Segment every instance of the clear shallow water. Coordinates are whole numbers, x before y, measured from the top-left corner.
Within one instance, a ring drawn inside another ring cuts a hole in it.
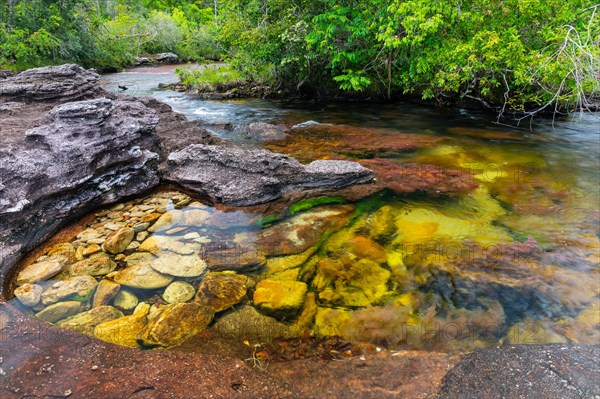
[[[305,161],[333,158],[356,160],[373,169],[388,190],[354,204],[303,204],[275,221],[251,214],[218,212],[213,208],[200,208],[214,216],[193,225],[170,226],[175,231],[156,232],[156,236],[173,236],[168,248],[158,248],[153,256],[169,258],[179,245],[198,245],[182,257],[200,253],[211,269],[237,269],[239,275],[249,276],[246,294],[233,309],[218,311],[210,328],[239,341],[249,334],[263,340],[274,331],[290,335],[315,334],[403,347],[434,349],[470,349],[508,343],[576,342],[594,344],[600,341],[599,192],[600,123],[597,115],[574,116],[569,120],[553,121],[538,119],[533,126],[516,129],[493,124],[492,117],[467,111],[453,112],[407,105],[351,104],[307,104],[261,101],[206,101],[155,87],[174,78],[168,71],[139,71],[106,75],[105,85],[125,84],[130,95],[154,95],[191,119],[245,124],[260,121],[292,126],[310,121],[319,122],[291,129],[288,139],[262,145]],[[164,287],[148,289],[132,288],[139,300],[160,308]],[[111,233],[109,211],[95,221],[101,240]],[[155,200],[168,211],[182,198],[173,192]],[[191,277],[174,277],[201,291],[203,274]],[[241,326],[266,324],[270,333],[245,331]],[[120,213],[117,223],[127,225],[140,222]],[[91,246],[74,237],[72,251]],[[118,271],[132,266],[125,259],[116,260]],[[148,248],[124,250],[127,257]],[[340,202],[335,197],[321,202]],[[134,239],[143,245],[145,236]],[[128,315],[133,310],[121,308]]]

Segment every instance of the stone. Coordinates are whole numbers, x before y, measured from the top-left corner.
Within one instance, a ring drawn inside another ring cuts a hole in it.
[[[316,247],[312,247],[299,254],[293,255],[273,257],[268,258],[266,264],[263,274],[266,276],[270,276],[292,269],[299,267],[305,263],[316,251]]]
[[[451,194],[466,194],[471,192],[479,186],[474,180],[471,172],[455,169],[446,169],[436,165],[399,162],[383,158],[368,159],[360,160],[360,164],[374,171],[379,181],[384,182],[386,187],[398,193],[406,194],[407,193],[421,192],[431,196],[437,196]]]
[[[95,328],[93,334],[96,338],[122,346],[134,348],[138,348],[137,338],[147,323],[147,316],[151,305],[141,302],[135,309],[132,315],[121,317],[113,320],[98,324]]]
[[[137,249],[141,245],[140,243],[136,241],[132,241],[127,247],[126,250],[129,251],[133,251]]]
[[[160,213],[151,213],[144,216],[140,219],[142,223],[149,223],[149,224],[154,222],[162,216],[162,214]]]
[[[178,223],[182,226],[186,226],[197,227],[204,226],[209,219],[211,215],[211,213],[205,210],[197,209],[187,210],[183,211],[181,219],[182,220]]]
[[[300,191],[308,189],[339,189],[350,185],[370,182],[374,176],[372,172],[356,163],[345,161],[317,161],[305,166],[293,159],[283,155],[260,149],[252,149],[234,145],[224,146],[193,144],[168,156],[165,177],[167,181],[177,182],[185,187],[209,198],[213,201],[238,206],[247,206],[265,203],[282,197],[284,193],[291,191]]]
[[[151,223],[145,222],[140,222],[142,223],[138,223],[133,226],[134,231],[139,234],[137,235],[139,238],[139,235],[149,228],[150,224]],[[143,239],[141,240],[137,239],[140,241],[143,241]]]
[[[100,233],[95,229],[88,228],[77,235],[77,238],[82,242],[87,243],[89,240],[98,238],[100,237]]]
[[[34,307],[40,302],[43,289],[40,285],[27,283],[16,288],[14,292],[15,297],[25,306],[30,307]]]
[[[78,332],[87,335],[93,336],[94,330],[96,326],[102,323],[120,318],[124,316],[122,312],[111,306],[99,306],[101,307],[94,308],[88,311],[80,313],[60,321],[56,324],[60,327]]]
[[[75,263],[68,267],[68,272],[70,276],[84,276],[84,275],[96,277],[108,274],[115,270],[117,266],[106,253],[99,253]]]
[[[304,282],[289,281],[262,280],[256,286],[253,298],[254,305],[259,307],[264,311],[270,314],[282,316],[286,316],[295,315],[302,306],[304,302],[308,287]]]
[[[353,259],[349,256],[340,260],[327,258],[319,261],[316,274],[312,283],[313,289],[319,292],[319,300],[329,306],[364,307],[377,303],[387,294],[387,283],[391,275],[389,271],[378,264],[368,259]]]
[[[162,306],[144,328],[138,338],[138,342],[143,346],[157,347],[155,346],[166,347],[177,346],[206,329],[214,317],[214,309],[210,307],[201,305],[197,303],[193,302]]]
[[[269,141],[282,140],[286,138],[288,129],[283,125],[275,125],[263,122],[254,122],[245,127],[239,128],[234,130],[242,130],[245,137],[250,140],[257,141]]]
[[[323,236],[327,232],[339,229],[347,223],[354,212],[354,206],[350,205],[337,205],[333,206],[321,206],[296,215],[287,220],[262,230],[258,238],[259,246],[264,253],[271,255],[285,255],[298,254],[307,250],[315,245]]]
[[[190,284],[185,282],[179,281],[175,281],[168,286],[163,293],[162,297],[167,303],[172,304],[182,303],[187,302],[193,298],[196,293],[195,288]]]
[[[344,310],[319,307],[315,315],[314,332],[316,336],[344,336],[346,331],[346,327],[351,318],[351,312]]]
[[[246,296],[248,280],[246,276],[230,272],[210,272],[205,276],[200,285],[196,294],[195,301],[201,304],[214,308],[217,313],[223,311],[240,302]]]
[[[75,65],[37,70],[16,76],[40,79],[37,83],[15,83],[19,80],[2,80],[2,90],[14,84],[20,87],[17,96],[29,96],[27,109],[22,112],[2,116],[0,131],[0,178],[3,187],[0,194],[0,250],[3,254],[0,266],[3,276],[22,253],[34,248],[53,234],[69,220],[75,219],[95,208],[118,199],[140,193],[158,184],[159,138],[153,131],[158,121],[155,111],[133,98],[123,99],[100,98],[81,101],[67,102],[69,95],[50,94],[57,88],[64,87],[90,73]],[[73,98],[80,97],[82,87],[73,87]],[[37,102],[36,96],[47,97],[54,102]],[[96,86],[93,93],[109,95]],[[1,102],[7,100],[2,94]]]
[[[266,262],[266,257],[261,251],[254,247],[246,246],[242,246],[231,248],[220,248],[219,244],[214,247],[209,245],[205,247],[202,256],[211,271],[242,271],[247,272],[259,270],[263,267]]]
[[[41,300],[44,305],[48,305],[65,299],[77,298],[74,300],[84,301],[88,299],[95,289],[98,283],[92,276],[78,276],[63,280],[55,281],[44,290]]]
[[[116,283],[133,288],[148,289],[156,289],[165,287],[173,281],[173,277],[157,272],[151,267],[149,263],[143,263],[141,262],[117,272],[113,279]]]
[[[19,286],[29,283],[30,284],[36,283],[40,281],[44,281],[49,279],[62,271],[63,266],[58,260],[48,260],[29,265],[19,272],[17,276],[16,283]]]
[[[365,237],[361,236],[355,236],[350,240],[349,245],[347,250],[355,255],[360,258],[369,259],[377,263],[381,264],[385,264],[387,260],[387,255],[384,248],[378,244]]]
[[[82,255],[85,257],[87,257],[95,254],[101,251],[102,251],[102,249],[100,245],[92,244],[90,245],[84,249]]]
[[[77,261],[80,261],[84,259],[84,254],[83,256],[84,248],[84,247],[80,245],[80,246],[77,247],[76,253],[76,257]]]
[[[262,314],[256,310],[253,306],[243,305],[231,312],[225,314],[217,320],[212,328],[219,335],[238,342],[246,339],[252,342],[269,342],[276,338],[288,338],[293,336],[292,329],[284,323],[280,322],[273,318]]]
[[[177,225],[181,219],[183,213],[179,210],[172,210],[162,214],[156,221],[153,225],[148,228],[148,231],[152,233],[167,230]],[[144,217],[142,220],[144,221]]]
[[[136,236],[136,240],[141,243],[142,242],[148,237],[149,233],[146,231],[140,231]]]
[[[125,257],[125,263],[126,261],[128,267],[136,266],[137,265],[141,263],[147,263],[151,261],[156,257],[150,253],[144,252],[135,252]]]
[[[80,302],[74,301],[67,301],[65,302],[58,302],[47,307],[34,315],[40,319],[52,323],[54,323],[58,321],[77,314],[82,312],[86,309]]]
[[[114,298],[113,305],[120,310],[127,311],[135,309],[139,302],[137,296],[130,291],[125,289],[121,289]]]
[[[196,255],[184,256],[172,253],[163,253],[149,263],[149,266],[160,273],[172,276],[185,278],[202,276],[207,269],[206,262]]]
[[[92,309],[101,306],[105,306],[109,304],[117,294],[122,286],[110,280],[102,279],[98,285],[92,301]]]
[[[163,236],[153,235],[145,240],[138,248],[138,251],[151,253],[157,255],[161,254],[167,251],[182,255],[190,255],[196,253],[200,250],[200,246],[196,243],[188,243],[180,241],[178,239],[168,236]]]
[[[113,231],[115,231],[125,227],[125,223],[123,222],[109,222],[105,224],[104,223],[104,228]],[[121,216],[120,214],[115,212],[116,213],[111,212],[109,215],[110,218],[113,214],[116,218]]]
[[[186,231],[190,228],[186,227],[176,227],[171,229],[170,229],[165,232],[166,235],[179,235],[184,232]]]
[[[74,64],[65,64],[65,65],[36,68],[27,70],[7,79],[4,79],[0,88],[0,95],[4,100],[19,101],[72,101],[87,98],[98,95],[101,91],[97,84],[100,76],[92,70],[86,70]]]
[[[117,254],[123,252],[131,242],[135,234],[134,228],[127,227],[125,228],[121,228],[109,235],[103,245],[103,249],[107,252],[113,254]]]
[[[179,62],[179,57],[175,54],[171,52],[167,52],[165,53],[161,53],[157,54],[153,57],[156,62],[167,64],[174,64],[178,62]]]

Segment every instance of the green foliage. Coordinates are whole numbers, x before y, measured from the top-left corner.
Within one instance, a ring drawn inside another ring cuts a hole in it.
[[[600,94],[600,6],[588,0],[291,0],[105,0],[11,0],[0,4],[0,66],[17,69],[68,61],[103,69],[119,68],[130,64],[140,54],[173,51],[185,60],[225,59],[244,80],[264,84],[279,92],[319,94],[358,93],[392,96],[406,94],[446,103],[466,99],[475,100],[498,111],[517,110],[527,117],[543,110],[564,109],[586,109]],[[213,72],[226,81],[235,80],[229,71]],[[212,84],[217,77],[197,76]]]
[[[188,87],[192,87],[200,91],[215,91],[218,86],[223,86],[232,87],[243,82],[244,80],[243,75],[228,65],[219,65],[217,66],[206,66],[200,69],[177,69],[176,71],[182,83]]]
[[[99,2],[90,0],[79,1],[71,0],[13,0],[3,4],[0,8],[0,66],[15,69],[67,62],[74,62],[101,69],[115,69],[130,65],[138,55],[172,51],[185,60],[218,59],[221,51],[215,39],[216,34],[212,9],[199,7],[194,1],[165,1],[127,0]]]

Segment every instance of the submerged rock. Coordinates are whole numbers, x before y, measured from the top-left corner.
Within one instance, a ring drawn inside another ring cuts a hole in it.
[[[356,163],[344,161],[317,161],[305,166],[291,158],[265,150],[244,148],[240,146],[219,146],[198,144],[170,154],[168,158],[164,177],[170,181],[177,182],[187,188],[207,196],[215,202],[220,202],[231,205],[246,206],[264,203],[280,198],[285,192],[310,189],[338,189],[354,184],[366,183],[373,179],[372,172]]]
[[[139,301],[136,295],[130,291],[125,289],[121,289],[114,298],[113,305],[117,308],[124,311],[129,311],[135,309],[139,302]]]
[[[307,286],[305,283],[296,281],[285,281],[263,280],[257,284],[253,298],[254,305],[259,307],[267,313],[282,317],[295,315],[302,306],[304,302],[307,291]]]
[[[149,263],[149,266],[156,271],[162,274],[178,277],[197,277],[203,275],[207,268],[206,262],[196,255],[183,256],[181,255],[170,253],[163,253]]]
[[[72,330],[87,335],[93,335],[95,327],[102,323],[120,318],[124,316],[122,312],[111,306],[101,306],[85,312],[77,314],[66,319],[60,321],[56,324],[60,327]]]
[[[194,336],[205,330],[213,318],[215,312],[213,308],[192,302],[164,306],[158,309],[156,313],[152,315],[149,322],[141,332],[138,338],[138,342],[144,346],[153,346],[169,347],[179,345]]]
[[[43,304],[47,305],[69,298],[76,298],[82,301],[88,299],[95,289],[98,283],[92,276],[80,276],[54,282],[44,290],[41,300]]]
[[[270,341],[276,338],[285,338],[293,336],[292,329],[284,323],[280,322],[273,318],[262,314],[256,310],[253,306],[244,305],[224,315],[217,320],[212,328],[220,335],[233,340],[238,341],[245,339],[261,342]]]
[[[350,205],[338,205],[336,206],[322,206],[297,215],[285,221],[261,231],[259,238],[259,246],[266,253],[270,255],[283,255],[298,254],[305,251],[316,244],[323,236],[326,232],[335,230],[341,228],[348,222],[354,211],[354,206]]]
[[[110,273],[116,269],[116,263],[112,261],[108,255],[104,253],[96,254],[88,258],[73,264],[67,269],[70,276],[103,276]]]
[[[64,302],[59,302],[51,305],[36,314],[35,316],[40,319],[52,323],[54,323],[58,321],[77,314],[85,310],[85,308],[80,302],[74,301],[68,301]]]
[[[32,284],[26,283],[15,289],[14,294],[17,299],[25,306],[29,307],[33,307],[40,302],[43,289],[40,285],[36,284]]]
[[[246,295],[248,280],[246,276],[228,272],[210,272],[205,276],[200,285],[194,301],[214,308],[216,312],[221,312],[240,302]]]
[[[45,281],[62,271],[63,265],[57,260],[49,260],[31,264],[25,267],[17,276],[16,284],[20,286],[26,284],[36,283],[40,281]]]
[[[211,271],[242,271],[247,272],[257,270],[263,267],[266,262],[266,257],[258,248],[243,245],[232,248],[218,248],[207,247],[202,256]]]
[[[195,288],[191,284],[181,281],[175,281],[168,286],[163,293],[162,297],[167,303],[172,304],[183,303],[188,301],[192,299],[196,293]]]
[[[102,279],[98,285],[92,301],[92,308],[108,305],[117,294],[122,286],[110,280]]]
[[[119,345],[127,347],[138,348],[137,338],[147,323],[147,317],[150,307],[148,303],[140,303],[136,308],[132,315],[122,317],[109,321],[98,324],[95,328],[93,334],[96,338]]]
[[[340,260],[328,258],[319,261],[316,275],[312,282],[313,288],[319,292],[319,300],[331,306],[363,307],[375,304],[384,297],[387,291],[387,283],[392,273],[373,261],[366,259],[356,260],[348,256]]]
[[[168,236],[159,236],[155,235],[146,239],[138,248],[138,251],[145,252],[149,252],[158,255],[162,254],[166,251],[181,255],[190,255],[196,253],[200,250],[200,244],[193,242],[184,242]]]
[[[99,339],[119,345],[127,347],[138,348],[137,338],[147,323],[147,317],[150,307],[148,303],[140,303],[135,309],[132,315],[122,317],[99,324],[95,327],[93,335]]]
[[[173,277],[157,272],[151,267],[149,263],[139,263],[118,272],[113,278],[116,283],[133,288],[150,289],[155,289],[165,287],[173,281]]]
[[[134,229],[129,227],[118,229],[108,236],[102,247],[106,252],[113,254],[118,254],[124,251],[132,241],[134,237],[135,233]]]

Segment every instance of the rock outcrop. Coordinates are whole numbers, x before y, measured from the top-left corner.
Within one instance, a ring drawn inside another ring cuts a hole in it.
[[[266,150],[245,148],[233,145],[224,146],[195,144],[169,155],[164,173],[165,180],[178,183],[184,187],[209,197],[213,202],[239,206],[249,206],[269,202],[280,198],[288,192],[321,189],[339,189],[355,184],[365,183],[373,180],[373,173],[355,162],[341,161],[315,161],[305,166],[292,158]]]
[[[34,127],[27,129],[7,123],[0,126],[2,145],[0,149],[0,241],[2,256],[2,271],[22,253],[36,245],[53,233],[68,219],[79,216],[102,204],[106,204],[127,196],[137,194],[158,184],[159,141],[153,130],[159,120],[155,112],[137,101],[101,98],[62,104],[52,108],[46,116],[37,120]],[[37,87],[41,95],[32,88],[22,92],[29,94],[34,101],[37,97],[49,98],[44,94],[53,90],[54,82],[50,81],[48,89],[41,82]],[[36,113],[36,103],[24,107]],[[25,79],[19,73],[14,79],[19,82]]]
[[[6,79],[0,80],[0,97],[3,101],[24,102],[47,101],[57,101],[62,102],[94,98],[102,95],[103,90],[96,84],[101,77],[92,70],[86,70],[74,64],[67,64],[63,65],[31,69],[13,76],[6,75]]]

